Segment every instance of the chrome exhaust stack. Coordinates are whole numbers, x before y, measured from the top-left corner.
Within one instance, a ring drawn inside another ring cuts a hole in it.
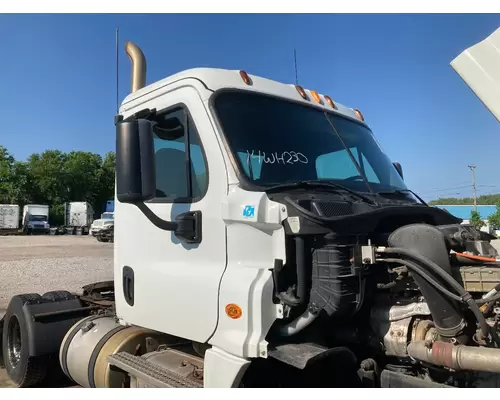
[[[146,59],[143,53],[139,47],[134,43],[130,41],[126,41],[125,50],[131,62],[132,67],[131,78],[131,91],[132,93],[144,87],[146,80]]]

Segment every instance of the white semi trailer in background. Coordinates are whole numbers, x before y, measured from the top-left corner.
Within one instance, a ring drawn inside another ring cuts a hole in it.
[[[67,232],[73,234],[75,233],[88,234],[93,221],[94,221],[94,210],[91,204],[87,202],[69,202],[65,204],[65,220],[64,222]]]
[[[500,265],[498,254],[482,233],[443,210],[428,206],[404,184],[402,170],[381,150],[360,111],[351,109],[318,92],[235,71],[206,68],[189,70],[145,86],[146,59],[139,48],[128,41],[127,52],[132,62],[132,93],[126,97],[115,120],[117,146],[114,263],[114,281],[87,285],[79,295],[63,291],[13,296],[3,320],[2,355],[9,377],[21,387],[38,385],[54,367],[54,358],[67,377],[84,387],[462,387],[498,386],[500,371],[500,343],[497,311],[500,306]]]
[[[20,209],[19,205],[9,204],[0,204],[0,230],[13,231],[17,230],[19,228],[20,218],[20,212],[19,214]]]

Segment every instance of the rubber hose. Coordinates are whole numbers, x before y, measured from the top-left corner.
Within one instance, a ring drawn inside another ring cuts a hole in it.
[[[393,263],[398,263],[406,266],[412,270],[417,273],[423,278],[427,280],[433,286],[444,294],[457,301],[462,302],[464,301],[460,296],[456,295],[449,291],[433,278],[422,268],[416,264],[410,261],[402,259],[392,258],[385,258],[377,261],[381,261]]]
[[[301,331],[311,324],[317,317],[318,315],[312,313],[307,309],[303,314],[293,321],[286,325],[279,327],[279,331],[282,336],[291,336]]]
[[[458,292],[474,314],[478,322],[483,335],[487,338],[489,333],[496,343],[500,345],[500,341],[495,331],[490,328],[479,308],[479,307],[471,296],[454,278],[443,270],[436,264],[430,260],[413,251],[401,248],[385,248],[382,252],[389,253],[393,253],[405,255],[418,261],[429,268],[440,276]]]

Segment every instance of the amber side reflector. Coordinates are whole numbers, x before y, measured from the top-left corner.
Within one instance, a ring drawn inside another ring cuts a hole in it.
[[[303,99],[308,100],[306,93],[303,88],[299,85],[295,85],[295,87],[296,89]]]
[[[329,96],[325,95],[324,97],[326,101],[331,107],[335,109],[337,108],[335,103],[334,102]]]
[[[312,90],[310,92],[315,101],[321,104],[322,102],[320,95],[319,95],[316,91]]]
[[[238,305],[231,303],[229,304],[227,304],[225,308],[225,311],[229,318],[233,319],[237,319],[241,317],[242,315],[242,310]]]
[[[354,111],[354,112],[361,121],[364,121],[364,117],[363,114],[357,109],[352,110]]]
[[[240,69],[239,73],[241,77],[245,84],[250,85],[252,85],[252,81],[248,74],[245,71],[241,70]]]

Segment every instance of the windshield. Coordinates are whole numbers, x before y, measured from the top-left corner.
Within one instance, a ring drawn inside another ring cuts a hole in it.
[[[47,220],[47,216],[43,215],[30,215],[29,217],[29,221],[41,221],[46,222]]]
[[[390,160],[381,149],[370,130],[363,125],[342,117],[310,107],[254,93],[233,91],[218,94],[214,102],[214,107],[230,148],[235,155],[239,168],[252,183],[261,186],[269,186],[296,181],[321,179],[335,182],[353,190],[364,192],[381,192],[408,189]]]
[[[102,219],[113,219],[114,217],[114,213],[106,213],[108,212],[102,214]]]

